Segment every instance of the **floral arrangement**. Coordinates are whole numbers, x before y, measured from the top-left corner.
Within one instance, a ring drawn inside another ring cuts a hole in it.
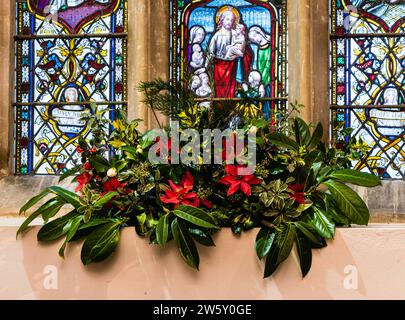
[[[59,252],[63,258],[67,244],[84,239],[81,254],[82,263],[86,265],[104,260],[112,254],[118,245],[121,228],[134,227],[139,236],[149,237],[151,243],[165,247],[170,240],[175,242],[184,261],[194,269],[200,267],[197,245],[214,246],[212,235],[222,229],[230,228],[236,235],[256,227],[257,233],[255,250],[259,259],[265,261],[264,276],[269,277],[290,254],[295,242],[303,277],[310,271],[312,249],[324,248],[333,237],[337,226],[368,225],[369,211],[362,199],[346,183],[368,187],[380,185],[378,177],[349,169],[351,160],[360,157],[365,147],[362,142],[344,135],[345,143],[330,145],[322,142],[323,132],[322,125],[310,126],[292,113],[275,112],[271,120],[262,118],[260,102],[251,93],[237,102],[233,101],[205,102],[195,100],[189,89],[181,83],[169,84],[159,80],[153,82],[140,84],[140,88],[145,94],[145,101],[155,113],[159,111],[177,121],[179,133],[191,128],[202,134],[204,129],[229,128],[228,141],[234,141],[236,129],[248,135],[241,149],[224,144],[219,163],[212,155],[208,163],[197,156],[196,161],[188,163],[176,163],[175,158],[180,153],[190,154],[185,141],[180,142],[182,150],[174,150],[173,146],[175,138],[173,128],[162,129],[169,139],[157,138],[153,130],[142,133],[138,131],[139,120],[128,121],[122,113],[117,114],[116,120],[111,123],[102,116],[107,110],[98,110],[94,105],[92,114],[85,119],[92,128],[92,139],[88,142],[80,138],[77,149],[82,161],[61,176],[61,180],[72,176],[77,185],[75,193],[57,186],[48,188],[28,202],[20,211],[24,213],[49,195],[53,195],[28,217],[17,232],[23,233],[35,218],[42,217],[45,223],[38,233],[38,241],[53,241],[65,238]],[[247,146],[254,135],[255,159],[255,170],[244,172],[252,163],[252,158],[246,156]],[[63,206],[71,206],[71,212],[51,221]],[[199,144],[200,151],[215,144],[210,137]],[[158,164],[150,160],[151,154],[166,160]],[[237,163],[228,163],[229,155],[232,159],[243,158]],[[289,111],[297,111],[301,106],[294,104]],[[111,125],[115,129],[109,134]]]

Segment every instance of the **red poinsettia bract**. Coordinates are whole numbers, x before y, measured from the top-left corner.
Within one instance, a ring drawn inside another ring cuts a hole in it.
[[[93,175],[87,172],[86,172],[81,175],[79,175],[76,179],[79,184],[74,191],[77,192],[83,189],[91,180]]]
[[[225,168],[226,176],[219,180],[219,183],[223,184],[229,187],[227,194],[229,196],[234,195],[237,191],[241,190],[248,198],[251,194],[251,186],[260,184],[261,180],[256,177],[252,174],[248,175],[238,175],[238,169],[242,169],[246,167],[240,165],[236,166],[230,165],[226,165]]]
[[[113,192],[122,190],[126,187],[126,183],[125,182],[121,182],[116,178],[111,178],[104,183],[103,187],[104,191],[102,194],[102,196],[106,195],[109,192]],[[128,192],[130,192],[129,190]]]
[[[300,204],[305,204],[306,202],[305,197],[305,193],[303,192],[304,186],[305,185],[298,184],[294,184],[289,186],[289,189],[293,191],[294,193],[289,196],[294,199],[295,199],[296,202]]]
[[[200,199],[196,193],[192,192],[194,185],[194,178],[188,170],[181,180],[180,184],[175,184],[172,180],[168,180],[170,187],[165,190],[165,195],[161,196],[161,201],[166,204],[173,204],[175,209],[179,205],[186,205],[195,207],[199,207],[201,203],[208,208],[212,208],[212,204],[208,200],[204,199]]]

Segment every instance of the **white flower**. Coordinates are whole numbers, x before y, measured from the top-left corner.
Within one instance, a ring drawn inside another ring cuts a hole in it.
[[[112,178],[116,177],[118,173],[117,171],[118,170],[114,168],[110,168],[107,172],[107,176],[110,178]]]

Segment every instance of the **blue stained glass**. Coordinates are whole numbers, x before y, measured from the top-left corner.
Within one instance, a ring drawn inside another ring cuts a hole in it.
[[[405,69],[405,4],[401,1],[342,0],[330,0],[332,33],[331,46],[331,103],[333,108],[345,113],[345,117],[338,116],[337,121],[344,122],[345,126],[353,129],[353,135],[360,138],[370,149],[359,162],[354,160],[353,164],[356,169],[377,174],[382,178],[397,179],[405,179]],[[338,134],[335,130],[334,138],[338,140]],[[332,126],[336,130],[336,125],[332,120]]]
[[[91,132],[87,125],[81,118],[85,113],[91,112],[90,103],[97,103],[101,109],[106,108],[119,109],[123,107],[126,99],[126,32],[127,28],[126,15],[127,0],[77,0],[73,1],[33,0],[18,0],[16,6],[16,96],[15,113],[16,117],[15,134],[15,174],[56,175],[74,166],[79,158],[76,153],[77,137],[91,138]],[[105,115],[112,117],[112,112]]]
[[[287,74],[286,67],[287,1],[256,1],[203,0],[191,2],[171,1],[172,14],[171,19],[172,38],[171,67],[171,76],[173,80],[181,80],[186,74],[190,75],[190,86],[198,98],[231,98],[238,97],[238,91],[253,88],[260,92],[260,98],[285,98],[287,94],[286,89]],[[270,109],[275,109],[275,103],[265,102],[265,115],[269,117]]]

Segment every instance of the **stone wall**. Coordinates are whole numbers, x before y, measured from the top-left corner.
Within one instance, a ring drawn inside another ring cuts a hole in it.
[[[0,7],[0,69],[0,176],[9,174],[11,166],[13,141],[12,137],[13,121],[12,113],[13,81],[13,72],[14,58],[13,45],[14,23],[13,8],[14,10],[13,0],[4,0]]]

